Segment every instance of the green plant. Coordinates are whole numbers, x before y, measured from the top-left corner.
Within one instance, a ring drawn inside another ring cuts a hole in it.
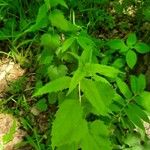
[[[147,44],[140,41],[137,41],[137,38],[135,33],[130,33],[127,38],[125,43],[123,40],[119,39],[115,39],[108,41],[107,45],[112,49],[114,50],[118,50],[119,53],[123,55],[125,55],[126,62],[128,66],[132,69],[133,69],[133,68],[137,62],[137,55],[136,53],[144,54],[150,52],[150,48]]]
[[[143,72],[135,71],[139,64],[139,60],[149,54],[150,50],[149,42],[144,38],[148,36],[148,30],[146,36],[140,36],[144,32],[139,28],[144,21],[149,21],[149,8],[147,7],[148,1],[138,2],[134,0],[118,1],[100,0],[82,0],[77,1],[73,0],[49,0],[19,1],[1,0],[0,5],[2,6],[0,10],[1,14],[0,29],[1,27],[0,40],[9,44],[9,55],[23,66],[27,68],[27,74],[29,78],[26,82],[24,77],[11,84],[5,102],[1,102],[2,108],[7,109],[20,118],[22,126],[27,133],[24,143],[36,150],[79,150],[114,150],[149,149],[149,138],[145,129],[145,122],[150,123],[149,118],[150,106],[149,101],[150,97],[150,93],[146,88],[146,77]],[[127,11],[131,6],[134,10],[131,18]],[[34,113],[33,108],[38,112]],[[22,113],[27,116],[22,117]],[[142,19],[139,22],[138,17]],[[25,86],[26,83],[30,85]]]

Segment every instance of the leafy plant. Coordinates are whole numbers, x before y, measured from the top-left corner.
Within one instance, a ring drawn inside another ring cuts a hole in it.
[[[149,67],[149,61],[144,62],[145,56],[149,55],[150,50],[149,41],[144,39],[150,34],[147,29],[146,36],[141,26],[149,21],[149,4],[148,0],[144,1],[129,0],[123,1],[96,0],[92,1],[81,0],[77,1],[73,0],[49,0],[19,1],[1,0],[0,19],[0,39],[4,45],[1,49],[10,49],[9,55],[27,69],[27,78],[23,77],[11,84],[7,94],[6,102],[1,102],[4,107],[20,118],[23,127],[27,132],[24,145],[28,144],[26,149],[45,150],[101,150],[114,150],[149,149],[149,138],[145,126],[145,122],[149,124],[149,120],[150,104],[149,105],[150,93],[146,87],[148,83],[145,73]],[[13,129],[5,137],[5,141],[10,141],[13,133]],[[143,62],[142,69],[135,70],[141,67],[140,61]],[[32,113],[34,108],[39,113]],[[26,115],[22,118],[22,113]],[[128,13],[132,10],[132,14]],[[143,38],[143,31],[145,36]]]
[[[133,69],[133,68],[137,62],[137,53],[144,54],[150,52],[150,46],[145,43],[137,41],[137,38],[135,33],[130,33],[127,38],[125,42],[123,40],[119,39],[114,39],[107,42],[109,43],[107,43],[110,48],[116,50],[123,55],[125,55],[126,62],[128,66],[132,69]]]

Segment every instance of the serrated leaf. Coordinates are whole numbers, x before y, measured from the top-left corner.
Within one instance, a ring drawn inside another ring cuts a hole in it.
[[[42,87],[37,90],[37,92],[32,96],[38,96],[48,93],[54,92],[61,91],[65,89],[69,88],[69,84],[71,80],[70,77],[64,76],[66,77],[62,77],[52,81],[48,83]]]
[[[142,42],[140,42],[136,44],[134,48],[135,48],[136,51],[142,54],[150,52],[150,46]]]
[[[72,31],[77,30],[77,27],[72,24],[67,20],[65,18],[62,12],[58,10],[53,10],[55,11],[52,11],[49,17],[49,19],[51,22],[52,26],[56,27],[61,30],[66,31]]]
[[[129,67],[132,69],[135,65],[137,61],[137,56],[135,52],[133,50],[129,50],[126,55],[126,61]]]
[[[135,44],[136,44],[137,40],[136,34],[134,33],[130,33],[128,36],[127,41],[126,41],[128,46],[131,47]]]
[[[94,74],[98,73],[98,74],[106,76],[106,77],[115,78],[117,77],[119,73],[122,73],[117,69],[115,68],[110,66],[98,64],[92,64],[88,63],[84,66],[86,67],[87,75],[92,74],[90,75]]]
[[[78,100],[68,99],[69,100],[64,100],[61,105],[60,105],[58,110],[56,114],[56,118],[53,123],[52,130],[52,144],[53,150],[55,146],[59,146],[57,147],[67,144],[78,143],[84,135],[86,131],[84,130],[87,128],[87,124],[86,123],[82,118],[82,108]]]
[[[120,91],[123,95],[125,98],[130,99],[132,97],[132,93],[129,88],[128,85],[119,78],[118,78],[116,82],[117,82],[117,85]]]
[[[103,115],[107,113],[109,109],[108,108],[108,107],[110,104],[114,95],[113,89],[107,84],[106,84],[102,82],[96,82],[89,80],[85,79],[81,81],[81,89],[83,92],[85,96],[92,105],[97,111],[99,114],[103,114]],[[107,93],[105,92],[106,90],[107,92]]]

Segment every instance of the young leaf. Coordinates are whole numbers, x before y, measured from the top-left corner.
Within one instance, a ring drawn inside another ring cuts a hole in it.
[[[42,87],[37,90],[37,92],[32,96],[38,96],[48,93],[60,91],[68,88],[69,86],[70,81],[71,81],[70,77],[64,76],[66,77],[62,77],[52,81],[48,83]]]
[[[136,51],[142,54],[150,52],[150,46],[142,42],[140,42],[136,44],[134,48],[135,48]]]
[[[137,56],[135,52],[133,50],[129,50],[126,55],[126,61],[129,67],[132,69],[135,65],[137,61]]]
[[[59,108],[56,114],[56,118],[53,123],[52,130],[52,144],[53,150],[55,146],[59,146],[57,147],[67,144],[78,143],[84,135],[86,131],[85,130],[87,129],[87,125],[85,121],[82,118],[82,108],[78,100],[68,99],[69,100],[64,100],[59,107]]]
[[[108,111],[108,107],[110,104],[114,95],[113,89],[109,85],[102,82],[96,82],[86,79],[85,79],[81,81],[81,90],[82,90],[84,94],[87,99],[97,111],[99,114],[103,114],[103,115],[107,113]]]
[[[137,40],[136,35],[135,33],[130,33],[128,36],[127,41],[126,41],[128,46],[131,47],[135,44],[136,44]]]
[[[132,97],[132,93],[129,88],[128,85],[119,78],[117,80],[117,85],[120,91],[123,95],[125,98],[130,99]]]

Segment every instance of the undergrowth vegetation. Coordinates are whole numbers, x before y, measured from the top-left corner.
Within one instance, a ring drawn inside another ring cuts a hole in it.
[[[24,76],[12,82],[9,86],[4,96],[0,101],[1,112],[11,113],[19,119],[22,128],[26,133],[24,140],[18,145],[16,149],[39,150],[150,150],[150,132],[146,129],[145,125],[150,123],[149,117],[150,109],[150,10],[150,0],[144,0],[63,0],[0,0],[0,56],[10,58],[21,65],[26,71]]]

